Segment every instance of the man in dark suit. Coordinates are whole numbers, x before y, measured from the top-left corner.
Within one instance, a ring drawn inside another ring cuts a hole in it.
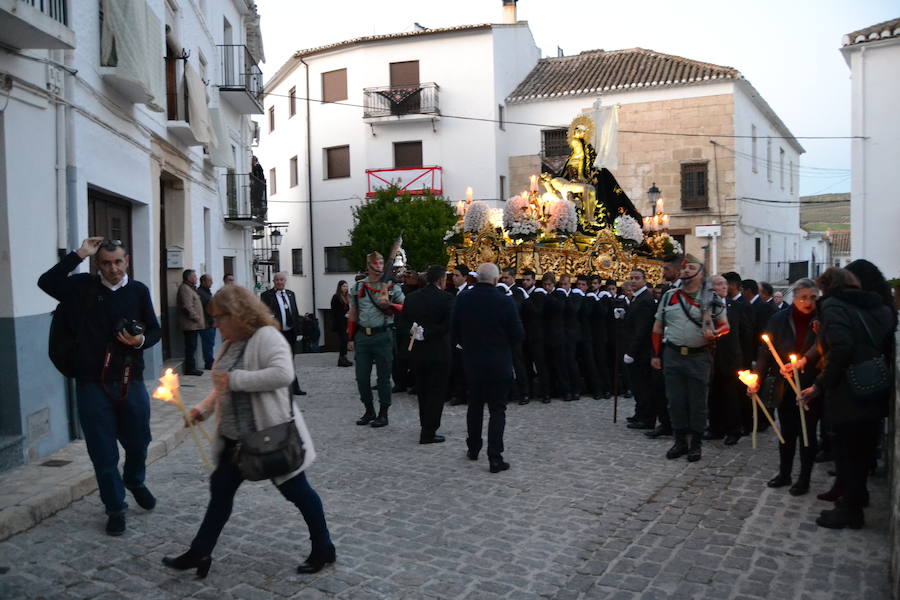
[[[739,328],[733,328],[718,337],[716,342],[708,400],[708,428],[702,439],[712,440],[724,438],[725,445],[735,445],[742,435],[742,405],[746,403],[747,398],[744,387],[735,375],[742,365],[742,355]],[[741,308],[733,308],[737,301],[729,297],[728,280],[723,276],[713,276],[712,281],[714,291],[725,303],[728,320],[741,319]]]
[[[655,305],[652,293],[647,285],[645,272],[641,269],[633,269],[630,278],[633,296],[625,317],[626,345],[623,361],[626,365],[631,387],[635,400],[635,420],[627,425],[629,429],[653,429],[656,418],[651,386],[652,372],[650,362],[652,355],[651,334],[655,318]]]
[[[527,405],[529,401],[527,372],[525,366],[523,345],[521,343],[512,347],[514,371],[516,379],[511,391],[511,401],[517,401],[519,405]],[[515,305],[520,318],[522,318],[522,307],[526,296],[523,290],[516,283],[516,268],[505,268],[501,271],[500,280],[497,285],[498,290],[511,299]]]
[[[465,404],[467,400],[466,395],[466,384],[462,362],[462,353],[460,349],[453,346],[452,353],[450,383],[450,406]],[[468,266],[464,264],[458,264],[451,272],[451,280],[452,286],[448,291],[453,297],[457,297],[464,292],[472,288],[467,281],[468,274],[470,270]]]
[[[483,263],[477,269],[477,283],[471,290],[458,296],[452,322],[453,341],[463,347],[463,363],[468,388],[467,435],[468,458],[476,461],[482,445],[482,429],[484,405],[488,405],[490,415],[488,427],[488,457],[492,474],[509,469],[509,464],[503,460],[505,419],[505,402],[514,376],[511,347],[524,339],[524,330],[512,300],[497,292],[495,287],[499,279],[499,269],[494,263]]]
[[[569,396],[562,398],[567,401],[579,400],[581,391],[580,374],[577,358],[577,348],[582,339],[581,330],[580,313],[584,298],[583,294],[574,294],[573,290],[571,276],[564,274],[559,277],[557,290],[553,291],[556,296],[563,294],[564,301],[563,322],[563,328],[564,343],[562,348],[564,353],[565,367],[565,374],[570,390]]]
[[[752,361],[755,357],[755,344],[753,338],[753,324],[749,306],[741,291],[742,280],[739,274],[735,272],[727,272],[722,275],[726,281],[727,289],[727,313],[732,332],[736,332],[740,349],[739,354],[739,363],[742,369],[749,369]]]
[[[444,443],[445,437],[436,433],[440,426],[443,404],[446,398],[449,379],[451,356],[451,347],[449,331],[451,315],[455,298],[443,291],[446,283],[446,269],[441,266],[432,266],[425,272],[426,286],[410,294],[405,300],[403,313],[412,325],[412,348],[409,353],[415,379],[415,388],[418,398],[420,426],[420,444]]]
[[[598,276],[592,276],[590,282],[591,292],[587,295],[594,299],[595,303],[591,318],[592,337],[594,348],[595,365],[602,398],[606,399],[610,398],[611,382],[611,374],[609,368],[608,348],[610,323],[611,319],[610,314],[611,309],[610,304],[611,294],[603,288],[603,283]]]
[[[594,325],[594,311],[598,309],[596,296],[590,289],[589,279],[587,275],[579,275],[576,280],[576,286],[571,292],[582,297],[581,307],[578,313],[581,339],[576,343],[576,351],[579,371],[583,377],[586,388],[595,400],[601,398],[601,388],[595,362],[593,333]]]
[[[772,302],[777,310],[782,310],[787,309],[791,307],[791,303],[784,301],[784,294],[780,291],[776,291],[773,295]]]
[[[523,302],[521,314],[526,337],[524,345],[525,364],[528,375],[534,374],[534,379],[530,386],[530,396],[540,398],[542,403],[550,403],[550,376],[546,356],[543,314],[547,295],[546,289],[536,283],[534,271],[527,270],[523,272],[522,287],[527,299]]]
[[[741,284],[743,296],[750,305],[751,320],[753,329],[752,334],[753,344],[752,353],[749,360],[754,360],[757,355],[758,347],[762,343],[761,336],[764,331],[769,319],[777,310],[773,304],[766,302],[760,294],[759,286],[755,280],[751,279],[744,279]]]
[[[281,325],[282,333],[290,346],[292,353],[295,353],[296,340],[302,323],[302,317],[298,310],[294,292],[285,288],[287,275],[284,271],[273,275],[273,288],[265,291],[261,294],[260,299],[268,307],[276,321]],[[296,395],[306,395],[306,392],[300,389],[296,374],[292,386],[292,393]]]

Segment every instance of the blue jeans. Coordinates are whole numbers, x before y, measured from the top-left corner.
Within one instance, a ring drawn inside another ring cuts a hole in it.
[[[151,440],[149,395],[141,379],[135,379],[131,384],[126,398],[119,403],[115,403],[104,392],[99,383],[77,382],[77,404],[79,416],[89,455],[93,465],[101,498],[108,515],[124,513],[127,507],[125,500],[125,488],[143,487],[145,477],[147,449]],[[118,469],[119,453],[117,440],[125,451],[125,460],[122,474]],[[107,389],[115,395],[117,384],[108,384]]]
[[[209,328],[200,331],[200,337],[205,370],[211,370],[214,360],[214,348],[216,329],[214,328]]]
[[[211,554],[224,527],[231,515],[235,493],[244,480],[239,471],[230,458],[235,442],[229,442],[226,446],[215,470],[210,477],[210,500],[202,523],[190,547],[190,551],[203,557]],[[326,553],[332,544],[326,522],[321,498],[309,484],[303,472],[276,487],[282,495],[299,509],[307,525],[310,535],[312,556],[321,556]]]

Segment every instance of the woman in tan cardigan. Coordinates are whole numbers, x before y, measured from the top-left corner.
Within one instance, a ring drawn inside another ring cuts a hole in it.
[[[211,565],[211,554],[232,510],[234,496],[243,479],[232,457],[237,441],[249,433],[289,421],[291,396],[288,389],[294,376],[291,351],[268,310],[249,289],[236,286],[224,286],[210,301],[208,309],[225,341],[213,368],[214,390],[189,413],[192,422],[203,421],[215,412],[217,419],[217,434],[213,452],[219,459],[210,479],[210,500],[202,523],[188,551],[176,558],[163,558],[164,565],[180,570],[196,568],[198,577],[205,577]],[[294,421],[306,451],[303,463],[295,472],[271,479],[284,497],[298,507],[309,529],[312,549],[309,558],[297,567],[297,573],[315,573],[337,558],[327,527],[321,499],[309,484],[304,472],[316,457],[313,444],[299,409],[294,411]]]

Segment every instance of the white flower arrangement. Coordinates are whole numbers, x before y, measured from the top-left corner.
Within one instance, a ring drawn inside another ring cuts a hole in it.
[[[464,224],[463,228],[465,232],[476,233],[490,223],[490,210],[488,204],[478,201],[469,205],[464,217]]]
[[[455,223],[452,228],[446,231],[443,237],[445,242],[458,237],[462,235],[463,231],[463,226],[459,223]]]
[[[503,209],[503,226],[510,238],[519,239],[533,237],[540,232],[542,228],[541,224],[538,220],[531,218],[529,211],[531,206],[528,198],[522,196],[516,195],[507,200]]]
[[[617,237],[639,244],[643,242],[644,236],[641,226],[633,217],[624,214],[617,217],[614,222],[614,232]]]
[[[567,233],[571,233],[575,231],[577,227],[577,214],[574,202],[567,200],[560,199],[555,202],[550,203],[547,210],[548,214],[545,229],[546,232]]]
[[[673,237],[667,233],[661,234],[666,238],[672,249],[671,254],[677,255],[681,255],[684,253],[681,244]]]

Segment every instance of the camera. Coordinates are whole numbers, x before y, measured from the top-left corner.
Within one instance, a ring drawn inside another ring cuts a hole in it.
[[[117,323],[115,330],[117,332],[126,332],[132,336],[137,336],[143,334],[145,331],[145,325],[139,321],[122,317]]]

